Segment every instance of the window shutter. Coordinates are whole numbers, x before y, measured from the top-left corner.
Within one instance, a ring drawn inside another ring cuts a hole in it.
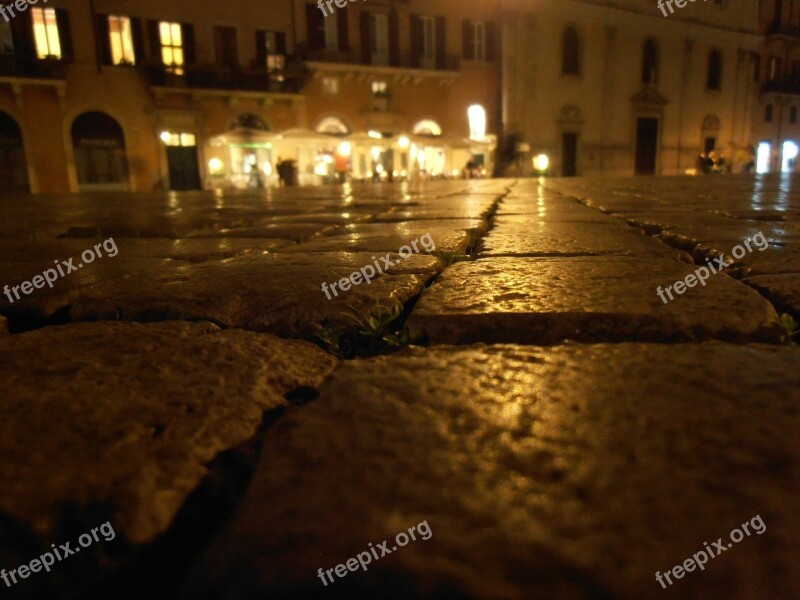
[[[362,60],[363,64],[370,64],[372,52],[370,34],[370,14],[363,10],[360,14],[360,37]]]
[[[400,51],[399,34],[399,18],[398,13],[394,12],[389,15],[389,31],[390,65],[394,66],[398,66],[400,62],[399,49]]]
[[[349,39],[348,16],[348,12],[346,8],[338,10],[337,15],[337,39],[339,52],[349,52]]]
[[[182,34],[182,38],[184,53],[184,62],[188,65],[194,65],[196,62],[196,49],[195,44],[194,29],[191,24],[181,24]]]
[[[275,32],[276,46],[276,50],[279,55],[287,56],[286,39],[286,34],[283,32]]]
[[[255,60],[257,68],[265,68],[267,63],[266,44],[266,31],[260,30],[256,30],[256,55]]]
[[[312,50],[319,50],[324,49],[325,45],[323,20],[324,18],[321,12],[316,5],[310,4],[306,4],[307,38],[308,48]]]
[[[69,15],[67,11],[63,9],[56,9],[56,19],[60,45],[61,45],[62,59],[70,62],[73,58],[73,49],[69,19]]]
[[[110,31],[108,15],[102,14],[97,14],[96,19],[97,50],[99,53],[99,57],[103,65],[112,65],[112,57],[110,37]]]
[[[445,68],[446,57],[445,52],[446,47],[445,38],[445,19],[441,16],[437,16],[435,19],[436,43],[436,64],[437,68],[441,69]]]
[[[11,20],[10,24],[15,53],[23,57],[31,59],[35,59],[37,55],[36,50],[31,12],[26,12],[19,14]]]
[[[163,57],[161,49],[160,33],[159,28],[159,22],[155,20],[148,20],[147,25],[150,55],[152,63],[156,65],[163,65]]]
[[[423,48],[423,33],[422,22],[420,16],[413,13],[410,17],[411,47],[412,67],[419,67],[421,63],[421,59]]]
[[[493,63],[496,59],[497,47],[497,26],[493,23],[488,23],[485,25],[486,43],[486,60]]]
[[[462,41],[463,43],[462,56],[464,60],[475,60],[475,55],[474,40],[473,25],[471,21],[464,19],[462,26]]]
[[[144,37],[143,28],[141,19],[130,17],[135,60],[137,65],[146,61],[146,57]]]

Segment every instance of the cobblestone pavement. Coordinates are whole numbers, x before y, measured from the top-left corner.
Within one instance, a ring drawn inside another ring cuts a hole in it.
[[[265,195],[197,193],[14,197],[0,199],[0,285],[10,286],[0,305],[0,568],[17,571],[0,588],[8,598],[376,599],[800,598],[800,443],[800,353],[792,335],[800,314],[800,178],[701,178],[453,181],[408,185],[278,190]],[[18,569],[68,539],[82,551],[46,571]],[[85,546],[74,541],[108,520],[117,536]],[[73,258],[74,268],[49,286],[34,277]],[[398,534],[425,522],[432,535],[403,542]],[[699,285],[698,270],[717,261],[731,264]],[[714,555],[701,569],[686,560],[707,549]],[[670,285],[674,298],[666,303],[658,293]],[[84,254],[106,248],[101,259]]]

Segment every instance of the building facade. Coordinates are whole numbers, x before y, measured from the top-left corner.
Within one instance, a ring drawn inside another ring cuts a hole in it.
[[[331,181],[336,171],[362,178],[454,176],[468,160],[489,165],[494,137],[500,125],[499,32],[497,6],[490,2],[464,6],[443,0],[377,0],[312,4],[303,0],[241,0],[235,3],[177,0],[166,3],[147,0],[49,0],[0,17],[0,185],[6,190],[41,192],[189,189],[225,186],[248,187],[275,184],[280,160],[294,160],[302,183]]]
[[[798,147],[800,143],[800,124],[797,119],[800,106],[800,3],[780,0],[760,0],[759,5],[760,32],[765,36],[757,76],[760,92],[759,101],[753,115],[753,128],[758,147],[757,167],[759,172],[788,172],[796,170]]]
[[[758,91],[754,82],[761,37],[757,34],[758,3],[720,0],[665,5],[663,13],[656,3],[637,0],[507,0],[503,14],[503,127],[507,133],[519,133],[522,156],[517,166],[523,174],[532,170],[532,159],[541,153],[549,156],[551,175],[586,175],[677,174],[693,168],[700,152],[715,150],[738,170],[747,162],[752,141],[752,114],[758,102]]]

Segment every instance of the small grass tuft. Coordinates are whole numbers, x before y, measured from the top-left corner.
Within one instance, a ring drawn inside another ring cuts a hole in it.
[[[342,359],[348,359],[386,354],[396,351],[414,342],[414,338],[406,327],[398,328],[398,320],[402,317],[404,310],[403,304],[396,300],[386,307],[376,300],[372,309],[367,312],[362,312],[351,306],[343,315],[351,324],[340,326],[323,328],[317,336],[324,349]]]

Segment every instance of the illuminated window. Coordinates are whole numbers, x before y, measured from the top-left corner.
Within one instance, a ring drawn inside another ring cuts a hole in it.
[[[122,16],[108,16],[109,30],[112,59],[112,64],[116,65],[125,64],[135,64],[135,57],[130,18]]]
[[[196,135],[192,133],[184,133],[163,131],[160,136],[161,140],[168,146],[179,147],[191,147],[196,146]]]
[[[181,25],[179,23],[165,22],[160,22],[159,27],[162,56],[162,63],[167,66],[169,70],[177,75],[183,75],[184,54]]]
[[[338,78],[334,77],[323,77],[322,82],[322,90],[324,95],[339,95],[339,82]]]
[[[480,105],[475,104],[470,106],[468,109],[468,116],[470,128],[470,139],[480,140],[484,139],[486,134],[486,110]]]
[[[285,64],[285,43],[282,33],[271,31],[267,31],[265,36],[266,42],[266,53],[267,67],[269,71],[283,71]]]
[[[373,81],[371,85],[372,94],[379,96],[384,96],[388,94],[388,84],[386,81],[382,81],[378,80],[379,81]]]
[[[38,59],[49,58],[62,58],[62,54],[56,15],[56,10],[51,8],[31,8],[31,11],[37,55]]]

